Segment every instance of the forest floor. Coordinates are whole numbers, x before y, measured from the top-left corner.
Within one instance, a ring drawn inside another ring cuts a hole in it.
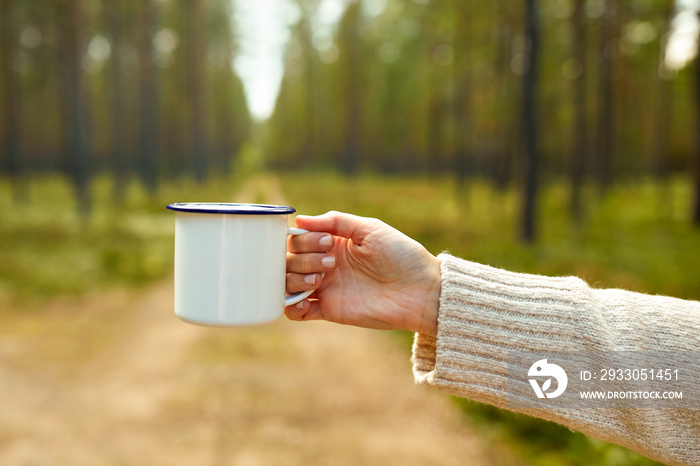
[[[460,410],[444,394],[413,384],[408,351],[389,333],[347,327],[321,322],[295,323],[282,319],[270,324],[236,329],[203,328],[180,322],[173,314],[172,277],[142,289],[121,289],[69,298],[56,298],[35,309],[0,309],[0,465],[330,465],[461,465],[514,464],[508,452],[495,452],[481,434],[466,424]],[[259,201],[263,191],[267,202],[284,202],[277,179],[261,177],[243,187],[235,200]]]

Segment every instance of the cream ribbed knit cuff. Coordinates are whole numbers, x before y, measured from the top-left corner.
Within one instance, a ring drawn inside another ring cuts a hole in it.
[[[569,351],[577,349],[605,349],[593,316],[575,312],[579,305],[593,301],[590,290],[584,282],[574,277],[554,278],[510,272],[456,258],[446,254],[440,254],[442,283],[438,320],[438,338],[417,334],[414,341],[413,354],[413,368],[417,382],[431,385],[457,395],[503,407],[507,404],[508,351]]]

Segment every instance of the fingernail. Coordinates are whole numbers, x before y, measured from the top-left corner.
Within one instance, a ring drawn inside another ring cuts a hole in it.
[[[316,274],[309,274],[311,275],[306,275],[304,278],[305,283],[309,284],[310,285],[315,285],[316,281]]]
[[[327,236],[323,236],[319,241],[319,244],[324,247],[331,247],[333,243],[333,238],[330,236],[332,235],[325,235]]]
[[[332,256],[326,256],[328,257],[324,257],[321,261],[324,267],[329,268],[333,268],[335,265],[335,258]]]
[[[300,310],[303,310],[304,305],[304,301],[302,300],[301,302],[297,303],[295,307]]]

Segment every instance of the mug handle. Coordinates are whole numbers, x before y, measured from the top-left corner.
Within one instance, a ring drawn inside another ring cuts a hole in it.
[[[285,301],[284,306],[287,307],[298,303],[302,301],[312,294],[315,290],[308,290],[306,291],[300,292],[289,295],[285,297]],[[307,230],[299,228],[288,228],[288,235],[300,235],[308,232]],[[322,272],[322,277],[325,276]]]

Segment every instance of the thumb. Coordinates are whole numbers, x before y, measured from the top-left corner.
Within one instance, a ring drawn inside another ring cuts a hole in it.
[[[296,217],[296,225],[301,228],[311,231],[318,231],[327,232],[333,235],[351,239],[355,242],[359,244],[366,235],[373,230],[371,223],[376,221],[376,220],[345,213],[335,211],[331,211],[322,215],[316,216],[308,216],[300,215]]]

